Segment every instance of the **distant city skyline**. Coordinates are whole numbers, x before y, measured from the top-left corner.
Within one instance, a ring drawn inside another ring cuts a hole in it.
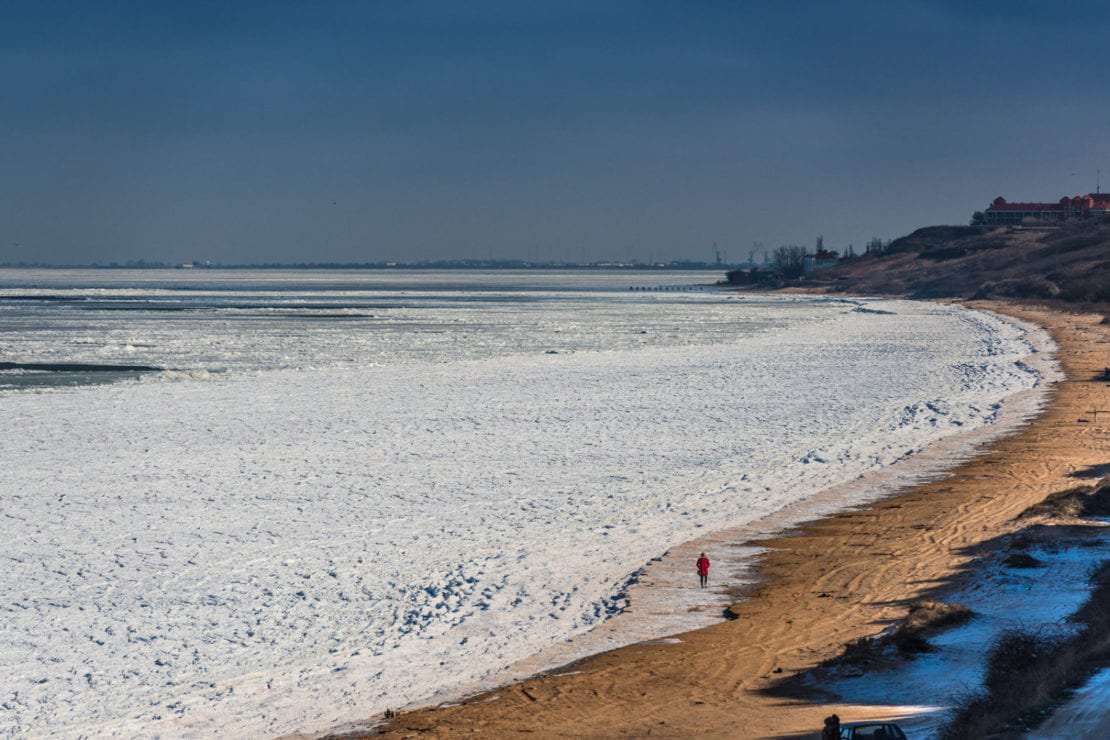
[[[219,264],[517,259],[543,262],[654,261],[745,261],[757,241],[768,251],[784,243],[861,249],[872,236],[890,240],[923,225],[966,222],[999,195],[1018,202],[1094,192],[1097,170],[1110,171],[1110,143],[1097,134],[1110,116],[1110,97],[1101,78],[1104,39],[1110,35],[1110,9],[1096,4],[937,0],[913,2],[682,3],[338,2],[97,2],[8,0],[0,8],[0,263],[214,262]]]

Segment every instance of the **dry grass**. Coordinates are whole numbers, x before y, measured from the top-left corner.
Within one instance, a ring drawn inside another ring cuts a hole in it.
[[[936,601],[919,601],[911,604],[908,614],[901,627],[902,630],[920,633],[928,632],[932,633],[941,629],[961,624],[969,620],[973,615],[970,610],[962,605],[954,603],[950,604]]]
[[[894,241],[881,253],[861,256],[807,277],[804,284],[837,292],[907,295],[922,298],[952,297],[1001,298],[1105,308],[1110,301],[1110,221],[1092,220],[1049,229],[1031,229],[935,226],[922,228]]]
[[[1110,561],[1104,562],[1091,576],[1092,591],[1088,600],[1069,620],[1078,628],[1070,632],[1014,630],[1004,632],[994,640],[987,655],[983,691],[970,694],[953,710],[949,725],[940,733],[942,738],[1005,738],[1022,736],[1026,730],[1045,718],[1069,691],[1082,684],[1093,672],[1110,662]],[[822,664],[823,668],[869,668],[933,650],[926,635],[968,620],[973,614],[962,605],[928,601],[913,603],[907,616],[897,627],[875,638],[862,638],[846,645],[841,655]],[[1054,493],[1018,517],[1070,518],[1110,515],[1110,477],[1097,483]],[[1043,567],[1043,562],[1022,551],[1039,538],[1036,532],[1045,528],[1037,525],[1011,538],[1012,551],[1004,561],[1007,567],[1026,568]]]
[[[1090,578],[1094,589],[1086,604],[1071,618],[1080,627],[1075,633],[1065,636],[1018,630],[1007,631],[997,637],[988,653],[983,692],[969,696],[954,711],[950,723],[941,734],[942,738],[978,738],[1019,736],[1044,718],[1070,690],[1076,688],[1110,659],[1110,561],[1105,561]]]
[[[1105,479],[1094,485],[1080,486],[1051,494],[1043,501],[1030,507],[1019,515],[1018,519],[1037,517],[1062,518],[1089,517],[1095,516],[1100,517],[1110,516],[1110,479]]]
[[[1022,569],[1033,569],[1043,567],[1044,563],[1040,560],[1026,553],[1015,553],[1006,557],[1003,561],[1003,565],[1009,568]]]
[[[954,710],[949,724],[941,734],[941,738],[961,738],[1018,737],[1045,717],[1069,691],[1082,684],[1091,674],[1110,661],[1110,561],[1105,561],[1091,576],[1092,591],[1088,601],[1069,619],[1079,629],[1067,634],[1010,629],[998,636],[988,651],[983,691],[969,695]],[[1096,485],[1080,486],[1055,493],[1023,512],[1019,517],[1069,518],[1110,515],[1110,479],[1105,478]],[[1010,567],[1039,567],[1042,563],[1026,553],[1018,552],[1009,555],[1004,562]],[[1014,549],[1023,549],[1032,535],[1028,529],[1013,539]]]
[[[956,603],[951,604],[933,601],[919,601],[911,604],[906,618],[893,628],[877,636],[860,638],[846,644],[842,653],[836,657],[825,661],[820,665],[825,668],[868,667],[889,659],[899,659],[936,651],[926,638],[942,629],[960,624],[972,618],[973,614],[968,608]]]

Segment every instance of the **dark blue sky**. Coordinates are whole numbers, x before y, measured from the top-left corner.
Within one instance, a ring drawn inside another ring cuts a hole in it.
[[[832,248],[901,235],[920,225],[963,222],[997,196],[1044,200],[1093,191],[1100,166],[1110,181],[1110,94],[1106,53],[1110,12],[1091,2],[551,2],[68,2],[0,0],[0,260],[69,263],[207,259],[218,263],[407,260],[476,257],[544,259],[711,259],[714,241],[733,259],[745,259],[753,242],[811,244],[819,233]]]

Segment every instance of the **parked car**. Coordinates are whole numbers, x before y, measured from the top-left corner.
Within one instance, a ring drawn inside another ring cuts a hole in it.
[[[906,740],[907,736],[897,724],[884,722],[857,722],[840,725],[840,739],[845,740]]]

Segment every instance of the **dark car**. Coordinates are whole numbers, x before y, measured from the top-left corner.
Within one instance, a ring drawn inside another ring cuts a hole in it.
[[[897,724],[881,722],[859,722],[840,725],[840,739],[845,740],[906,740],[907,736]]]

